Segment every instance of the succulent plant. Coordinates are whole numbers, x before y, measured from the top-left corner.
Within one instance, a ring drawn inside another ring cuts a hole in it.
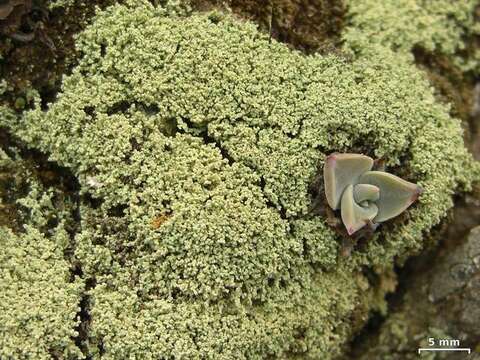
[[[335,153],[326,157],[324,169],[325,194],[329,206],[334,210],[341,210],[341,218],[350,236],[367,224],[374,228],[380,223],[397,216],[415,202],[422,191],[421,187],[384,171],[371,171],[374,163],[373,158],[360,154],[347,153],[343,154]]]

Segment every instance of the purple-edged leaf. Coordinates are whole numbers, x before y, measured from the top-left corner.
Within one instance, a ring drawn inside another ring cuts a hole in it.
[[[357,204],[354,199],[353,190],[353,185],[348,185],[344,192],[342,196],[341,203],[341,214],[342,220],[346,228],[349,235],[351,235],[369,223],[377,215],[378,209],[376,205],[372,203],[367,207],[363,207]]]
[[[334,210],[338,209],[342,195],[347,186],[351,184],[356,184],[359,177],[364,173],[372,169],[373,163],[373,159],[367,156],[359,154],[341,154],[336,153],[329,155],[326,159],[324,169],[324,174],[325,192],[328,204]]]
[[[385,172],[375,171],[369,171],[362,175],[359,180],[360,183],[367,183],[375,186],[380,189],[380,196],[376,203],[378,207],[378,214],[373,220],[376,222],[382,222],[397,216],[410,206],[414,202],[416,201],[422,190],[418,185],[404,180],[394,175]]]

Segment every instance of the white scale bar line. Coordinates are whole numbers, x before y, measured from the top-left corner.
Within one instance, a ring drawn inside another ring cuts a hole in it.
[[[471,349],[469,348],[419,348],[418,351],[419,355],[422,351],[465,351],[469,354],[471,353]]]

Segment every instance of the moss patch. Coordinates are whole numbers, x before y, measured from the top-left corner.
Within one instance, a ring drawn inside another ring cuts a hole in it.
[[[162,6],[156,7],[145,1],[130,1],[128,6],[115,6],[102,11],[78,38],[79,65],[64,79],[59,97],[50,104],[35,97],[35,108],[18,116],[3,110],[0,123],[30,147],[50,155],[50,159],[69,169],[78,181],[84,201],[75,214],[79,227],[65,238],[64,222],[45,222],[44,209],[52,215],[51,196],[44,196],[42,188],[20,202],[32,217],[30,230],[16,235],[3,229],[2,235],[17,248],[44,245],[53,262],[38,265],[64,276],[67,272],[59,253],[81,267],[81,274],[89,285],[83,297],[81,335],[76,334],[72,307],[68,307],[68,322],[53,340],[55,349],[73,354],[72,335],[89,356],[113,359],[157,357],[235,359],[289,358],[328,359],[339,355],[352,332],[360,327],[370,309],[385,311],[384,295],[395,285],[384,269],[372,276],[371,268],[390,269],[394,260],[422,249],[427,234],[453,205],[452,195],[470,188],[472,181],[480,177],[480,170],[463,147],[460,124],[450,116],[447,107],[438,103],[426,80],[413,63],[408,51],[390,48],[388,34],[376,43],[363,42],[377,21],[356,22],[356,36],[347,37],[347,47],[354,55],[349,61],[332,53],[307,56],[276,41],[252,24],[218,12],[181,17]],[[372,239],[355,249],[349,259],[338,257],[341,238],[321,215],[313,211],[316,191],[311,191],[326,153],[356,151],[383,158],[388,170],[420,184],[426,189],[416,206],[397,219],[382,226]],[[294,8],[279,6],[282,21],[276,37],[307,51],[319,49],[295,32],[304,22]],[[456,39],[463,33],[437,25],[451,17],[440,13],[430,35],[417,41],[421,44]],[[248,3],[238,11],[254,14],[260,23],[265,22],[265,8],[255,9]],[[5,318],[14,325],[7,332],[25,332],[17,318]],[[43,334],[44,317],[30,326]],[[18,341],[9,346],[9,351],[18,352],[23,348]],[[70,304],[78,304],[79,294],[75,291]],[[62,278],[53,285],[72,283]],[[68,286],[61,296],[72,295]],[[30,356],[39,355],[29,348]]]
[[[464,123],[465,139],[471,149],[474,150],[474,138],[477,134],[476,125],[477,120],[472,117],[476,77],[480,70],[480,51],[478,46],[480,30],[479,21],[480,7],[477,1],[471,0],[456,5],[449,2],[433,2],[421,0],[411,1],[389,1],[379,2],[367,0],[349,2],[349,10],[347,15],[348,25],[344,35],[346,47],[352,49],[356,52],[375,51],[375,46],[386,46],[416,62],[419,67],[424,70],[430,82],[435,88],[438,99],[451,105],[451,114],[462,119]]]
[[[335,357],[369,308],[382,308],[382,294],[391,288],[368,281],[362,273],[363,266],[389,266],[396,256],[406,256],[423,246],[423,234],[439,223],[451,205],[454,192],[467,189],[480,170],[463,147],[459,122],[451,118],[446,107],[437,103],[427,81],[413,64],[382,45],[377,53],[347,61],[333,54],[307,56],[273,40],[251,24],[217,13],[179,17],[143,1],[132,6],[115,6],[103,11],[78,39],[79,65],[64,80],[61,96],[44,111],[38,106],[18,119],[5,119],[2,123],[25,142],[71,170],[80,182],[81,192],[95,200],[80,209],[82,228],[76,237],[76,255],[84,273],[96,285],[90,289],[88,345],[90,355],[114,359],[155,356],[160,353],[170,357],[236,359],[299,357],[314,359]],[[311,213],[313,199],[309,190],[327,153],[355,150],[383,158],[387,167],[426,189],[416,206],[402,218],[384,225],[366,245],[347,259],[338,259],[340,238],[321,216]]]
[[[53,101],[60,85],[63,74],[67,73],[75,59],[76,55],[74,44],[74,35],[82,30],[93,15],[96,6],[104,7],[117,1],[113,0],[99,0],[97,1],[73,1],[64,4],[57,2],[49,9],[45,4],[23,15],[18,21],[18,30],[35,33],[35,38],[31,42],[21,43],[10,38],[5,34],[1,35],[0,50],[0,76],[8,83],[8,92],[3,97],[11,106],[21,110],[29,105],[29,100],[27,94],[32,89],[38,90],[42,95],[43,101],[48,102]],[[37,24],[38,30],[32,29],[33,22]],[[5,27],[7,23],[0,23],[0,27]]]
[[[26,160],[20,156],[20,151],[12,145],[6,149],[10,154],[0,149],[0,324],[0,357],[7,359],[50,359],[54,358],[73,359],[84,358],[75,342],[79,320],[77,315],[84,286],[82,280],[72,274],[71,256],[73,251],[71,239],[72,223],[75,203],[58,189],[44,187],[37,176],[39,172]]]
[[[54,358],[79,359],[83,356],[75,345],[74,338],[76,336],[75,327],[78,322],[76,317],[80,295],[83,287],[81,281],[70,282],[70,273],[69,264],[63,258],[63,250],[60,244],[67,242],[68,235],[64,232],[59,232],[50,238],[32,228],[27,228],[25,234],[15,235],[5,228],[0,227],[0,237],[2,244],[0,251],[0,298],[0,354],[2,358],[24,359],[34,357],[38,359],[50,359]]]

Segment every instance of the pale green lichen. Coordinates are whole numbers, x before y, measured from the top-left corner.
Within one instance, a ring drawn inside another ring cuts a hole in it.
[[[53,1],[49,1],[48,6],[49,9],[52,10],[59,8],[66,8],[74,6],[77,0],[51,0]]]
[[[388,0],[380,2],[372,0],[356,0],[348,2],[349,15],[351,20],[351,26],[346,33],[345,38],[353,44],[358,37],[368,37],[371,42],[382,44],[401,51],[409,51],[415,46],[421,46],[430,51],[437,51],[453,55],[458,49],[462,49],[465,45],[462,41],[463,37],[473,29],[474,19],[474,9],[478,4],[478,0],[472,0],[453,2],[446,0]]]
[[[339,345],[346,336],[348,325],[341,317],[351,313],[359,296],[355,278],[340,270],[330,273],[305,277],[302,282],[290,281],[285,284],[272,285],[272,299],[266,302],[258,302],[248,305],[222,303],[206,304],[199,301],[180,301],[159,297],[146,301],[126,283],[116,289],[104,284],[97,286],[91,293],[95,303],[92,310],[91,351],[95,359],[101,351],[100,344],[104,344],[103,359],[121,359],[127,357],[154,358],[160,354],[176,358],[195,359],[263,359],[269,356],[273,358],[294,357],[313,359],[334,357],[339,354]]]
[[[71,265],[64,253],[70,248],[70,237],[65,229],[66,211],[56,209],[54,189],[46,190],[37,182],[18,156],[10,157],[5,151],[0,151],[0,177],[5,170],[10,169],[12,185],[19,195],[27,190],[26,196],[18,199],[17,208],[9,208],[9,212],[18,212],[17,216],[23,224],[23,229],[14,232],[8,227],[13,227],[11,223],[6,223],[8,218],[0,218],[0,359],[33,359],[46,360],[54,358],[71,359],[82,359],[83,355],[75,343],[78,333],[76,329],[79,323],[78,311],[83,289],[83,281],[72,275]],[[4,202],[13,199],[0,187],[0,208],[8,205]],[[55,227],[50,223],[53,219],[56,223]]]
[[[5,79],[1,79],[0,82],[0,95],[3,95],[6,91],[7,93],[8,88],[8,84]],[[2,59],[0,56],[0,60]]]
[[[60,230],[51,239],[32,227],[27,227],[24,233],[16,235],[4,227],[0,227],[0,359],[52,359],[52,357],[68,359],[84,358],[73,339],[78,335],[75,328],[79,322],[77,315],[81,293],[83,288],[80,281],[70,282],[70,265],[63,257],[63,249],[56,244],[68,243],[68,234]]]
[[[343,36],[346,43],[346,47],[360,52],[371,51],[371,45],[381,45],[390,48],[399,53],[408,55],[416,47],[420,47],[434,54],[443,54],[449,56],[454,64],[464,71],[472,71],[478,73],[480,69],[480,50],[476,49],[465,51],[470,44],[466,43],[465,39],[480,35],[480,25],[475,18],[475,9],[480,5],[478,0],[455,1],[445,0],[388,0],[384,1],[368,0],[347,0],[349,25]]]
[[[436,103],[430,87],[415,67],[382,45],[378,53],[349,62],[334,55],[306,57],[258,32],[254,25],[225,16],[194,15],[187,18],[168,16],[166,11],[140,0],[135,6],[114,6],[100,13],[78,39],[79,65],[64,80],[61,93],[45,112],[38,106],[18,120],[0,120],[27,144],[51,155],[51,159],[71,169],[80,181],[82,194],[94,199],[80,208],[81,230],[75,237],[76,255],[86,276],[97,283],[89,292],[88,352],[95,358],[109,359],[144,358],[233,359],[291,358],[328,359],[339,354],[352,329],[353,310],[369,311],[372,295],[359,265],[391,265],[394,258],[422,247],[422,234],[438,223],[452,205],[452,194],[467,188],[480,171],[463,146],[459,122],[449,117],[446,107]],[[383,158],[391,171],[420,184],[426,191],[407,219],[402,219],[379,231],[362,252],[354,252],[350,259],[337,259],[340,239],[316,211],[310,188],[321,168],[326,152],[363,152]]]
[[[151,0],[150,2],[156,6],[163,8],[169,15],[186,15],[192,12],[191,4],[191,0]],[[50,0],[48,3],[48,8],[52,11],[58,9],[72,9],[76,7],[83,7],[87,4],[81,0]],[[113,3],[114,1],[109,2]],[[102,5],[105,6],[105,3]],[[102,4],[102,2],[99,3]]]

